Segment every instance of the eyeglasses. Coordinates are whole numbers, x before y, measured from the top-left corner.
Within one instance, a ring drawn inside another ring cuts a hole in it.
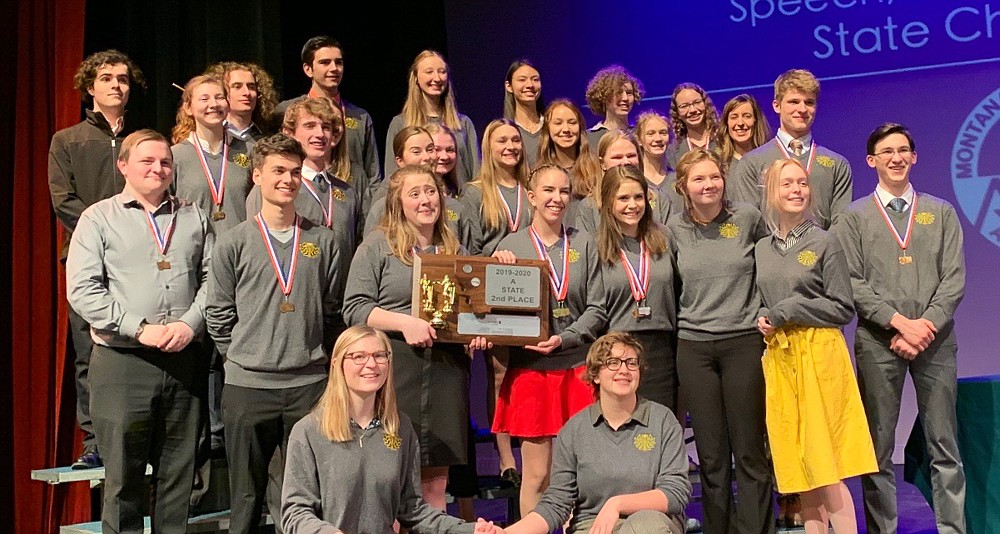
[[[624,359],[613,357],[604,361],[603,366],[612,371],[618,371],[623,363],[624,363],[628,370],[639,370],[639,359],[635,357]]]
[[[701,106],[705,103],[705,99],[698,99],[688,103],[683,104],[679,104],[677,107],[678,110],[683,112],[692,107],[697,106]]]
[[[361,351],[348,353],[344,357],[344,358],[351,361],[356,365],[365,365],[372,357],[377,364],[383,364],[389,361],[390,352],[385,351],[367,352]]]
[[[901,157],[905,158],[909,156],[914,152],[910,147],[903,146],[905,147],[899,147],[898,149],[888,148],[881,150],[875,153],[876,156],[883,160],[890,160],[897,154]]]

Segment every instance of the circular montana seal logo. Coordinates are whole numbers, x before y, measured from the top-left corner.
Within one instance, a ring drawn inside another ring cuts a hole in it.
[[[983,161],[997,171],[995,153],[984,149],[991,130],[1000,122],[1000,87],[973,108],[963,123],[957,135],[952,149],[951,166],[951,181],[960,211],[979,233],[996,246],[1000,246],[1000,174],[992,174],[981,166],[980,156],[984,156]],[[994,142],[993,151],[998,146]]]

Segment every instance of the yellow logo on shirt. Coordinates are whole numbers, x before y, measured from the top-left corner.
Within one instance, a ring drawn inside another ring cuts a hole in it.
[[[459,220],[459,215],[456,211],[449,209],[445,211],[447,212],[447,217],[448,221],[450,221],[455,222]]]
[[[343,191],[339,189],[335,188],[331,188],[331,194],[334,199],[339,201],[343,201],[345,199],[345,195]]]
[[[346,128],[351,129],[355,129],[359,126],[359,122],[356,118],[350,117],[345,117],[344,122]]]
[[[830,168],[834,167],[835,161],[834,159],[828,156],[818,156],[815,160],[816,163],[824,167]]]
[[[650,208],[652,209],[656,209],[657,207],[657,200],[654,198],[650,198],[648,202]]]
[[[935,217],[933,213],[929,212],[920,212],[914,215],[914,219],[918,224],[925,225],[930,225],[935,221]]]
[[[634,441],[634,445],[636,449],[640,451],[647,452],[651,450],[655,447],[656,442],[655,437],[648,433],[642,433],[635,436]]]
[[[396,435],[384,434],[383,439],[384,445],[389,449],[395,451],[400,449],[401,443],[401,438]]]
[[[806,250],[798,254],[797,259],[800,264],[807,267],[812,267],[817,263],[818,259],[818,255],[814,251]]]
[[[569,263],[576,263],[580,258],[580,253],[576,249],[570,248],[568,252],[568,259]]]
[[[319,256],[320,250],[316,244],[309,242],[304,242],[306,243],[301,243],[299,249],[302,255],[309,258],[315,258]]]
[[[247,168],[251,165],[251,160],[249,156],[245,153],[239,153],[234,156],[233,161],[239,166],[243,168]]]
[[[737,224],[730,222],[722,224],[719,228],[719,233],[723,238],[730,239],[736,238],[740,233],[740,229]]]

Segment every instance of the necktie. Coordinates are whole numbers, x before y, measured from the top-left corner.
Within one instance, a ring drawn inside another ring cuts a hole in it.
[[[797,157],[801,157],[804,153],[804,146],[802,142],[798,139],[794,139],[789,142],[789,148],[792,154]]]
[[[903,213],[906,208],[906,201],[902,198],[897,197],[889,201],[888,208],[898,213]]]

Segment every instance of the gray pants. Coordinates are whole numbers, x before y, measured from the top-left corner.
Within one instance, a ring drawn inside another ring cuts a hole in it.
[[[90,412],[90,386],[88,380],[88,375],[91,355],[94,345],[90,333],[90,325],[69,306],[68,314],[70,326],[69,332],[75,355],[74,365],[77,407],[77,422],[83,434],[83,444],[85,448],[96,444]]]
[[[301,387],[277,389],[255,389],[226,384],[222,392],[222,415],[225,427],[225,444],[230,476],[231,510],[230,532],[234,534],[248,534],[258,532],[265,499],[277,533],[281,533],[280,482],[283,478],[288,437],[294,424],[311,411],[326,387],[326,379]],[[274,482],[269,488],[269,473]]]
[[[169,354],[150,349],[123,349],[95,346],[90,359],[89,374],[91,389],[90,403],[98,446],[106,469],[102,523],[103,533],[141,533],[149,494],[145,476],[147,462],[153,466],[153,507],[151,511],[153,531],[161,534],[186,533],[190,495],[192,488],[196,448],[205,389],[207,362],[203,361],[200,345],[192,344],[180,352]]]
[[[895,479],[892,460],[902,392],[907,371],[911,374],[915,387],[919,413],[928,447],[934,509],[938,533],[962,533],[966,531],[964,507],[966,481],[957,441],[956,399],[957,395],[957,348],[951,327],[938,333],[935,341],[912,361],[905,360],[893,354],[889,348],[892,333],[885,331],[875,333],[861,327],[856,331],[855,344],[859,386],[877,456],[879,472],[862,477],[867,528],[869,533],[896,533],[898,520]]]
[[[630,515],[624,519],[619,519],[613,531],[616,534],[684,534],[686,530],[683,517],[668,516],[661,512],[650,510],[643,510]],[[579,534],[589,532],[594,522],[593,518],[576,523],[570,534]]]

